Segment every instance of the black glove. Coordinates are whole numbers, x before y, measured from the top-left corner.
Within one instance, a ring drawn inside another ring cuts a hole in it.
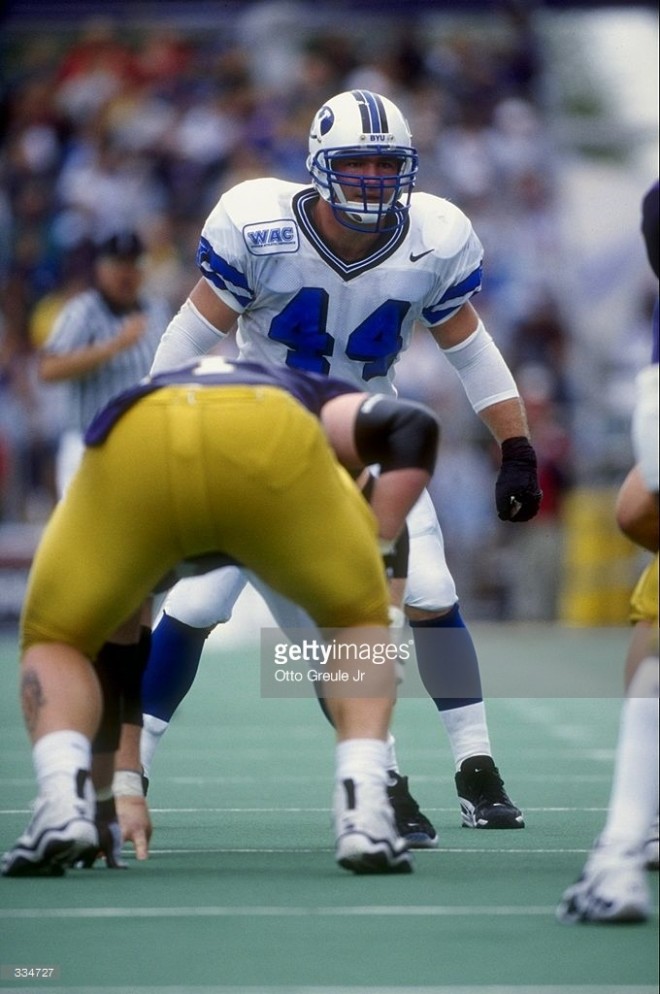
[[[533,448],[525,437],[520,436],[507,439],[501,445],[502,461],[495,488],[495,498],[498,516],[502,520],[521,522],[530,520],[538,512],[543,494],[539,487],[536,455]]]

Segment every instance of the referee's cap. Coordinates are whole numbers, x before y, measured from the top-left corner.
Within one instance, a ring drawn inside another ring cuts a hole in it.
[[[117,232],[100,243],[97,248],[97,258],[125,260],[138,260],[145,252],[145,246],[137,233],[130,230]]]

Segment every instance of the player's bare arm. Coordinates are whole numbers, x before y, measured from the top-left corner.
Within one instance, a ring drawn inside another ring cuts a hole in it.
[[[115,771],[113,783],[117,816],[123,840],[132,842],[137,860],[146,860],[149,854],[149,844],[153,830],[151,819],[146,799],[143,792],[142,773],[139,757],[140,726],[125,723],[122,727],[119,747],[115,756]]]
[[[373,483],[368,501],[378,522],[379,538],[385,543],[392,543],[401,532],[407,515],[430,479],[435,465],[439,435],[439,425],[429,410],[411,402],[400,402],[386,396],[357,393],[338,397],[326,404],[320,414],[324,429],[340,461],[350,470],[376,463],[380,465],[380,473]]]
[[[651,552],[657,553],[659,536],[658,531],[658,503],[657,494],[651,494],[646,486],[637,465],[629,473],[618,491],[615,511],[618,527],[632,541]]]

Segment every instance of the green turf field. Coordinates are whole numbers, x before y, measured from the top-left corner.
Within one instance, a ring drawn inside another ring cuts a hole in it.
[[[475,832],[461,829],[447,742],[433,707],[426,699],[400,700],[394,727],[402,766],[423,809],[434,820],[441,839],[438,851],[417,853],[411,876],[357,878],[334,865],[329,806],[333,771],[332,736],[314,701],[260,699],[258,651],[248,646],[223,652],[215,636],[205,654],[200,676],[165,739],[154,766],[150,798],[155,827],[151,860],[139,865],[129,856],[128,871],[70,871],[64,879],[0,881],[0,989],[20,991],[191,994],[195,992],[293,994],[470,994],[649,994],[658,990],[657,878],[653,921],[642,926],[561,926],[553,918],[557,898],[579,872],[589,845],[602,824],[609,793],[620,703],[616,698],[490,698],[489,717],[495,755],[513,799],[524,808],[528,828],[519,832]],[[617,686],[628,635],[625,630],[594,631],[478,624],[474,629],[488,687],[498,663],[570,670],[577,665],[599,685],[604,672]],[[12,636],[0,640],[0,849],[8,848],[25,826],[34,789],[28,746],[16,698],[16,646]],[[54,977],[31,981],[10,979],[13,967],[57,967]]]

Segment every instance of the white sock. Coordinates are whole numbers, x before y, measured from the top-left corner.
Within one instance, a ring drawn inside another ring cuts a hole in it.
[[[492,756],[486,719],[485,706],[483,702],[479,702],[461,707],[439,712],[448,735],[456,770],[458,772],[464,760],[474,756]]]
[[[396,751],[396,742],[394,737],[390,731],[386,743],[387,755],[386,764],[388,772],[392,771],[396,773],[400,773]]]
[[[143,726],[140,739],[140,759],[144,775],[148,778],[150,775],[150,770],[153,763],[154,756],[163,735],[169,726],[169,722],[151,715],[143,714]]]
[[[80,732],[65,730],[46,734],[35,743],[32,753],[33,764],[40,792],[46,792],[50,789],[59,790],[59,780],[64,777],[69,785],[79,770],[89,771],[91,767],[91,746],[89,740]]]
[[[335,750],[337,780],[353,779],[356,783],[363,782],[375,783],[385,785],[387,781],[387,761],[388,751],[386,742],[378,739],[349,739],[338,743]]]
[[[658,766],[659,758],[658,735],[659,728],[658,675],[658,658],[645,659],[638,668],[631,682],[622,708],[614,774],[605,828],[600,836],[599,845],[636,849],[644,844],[658,809]]]

